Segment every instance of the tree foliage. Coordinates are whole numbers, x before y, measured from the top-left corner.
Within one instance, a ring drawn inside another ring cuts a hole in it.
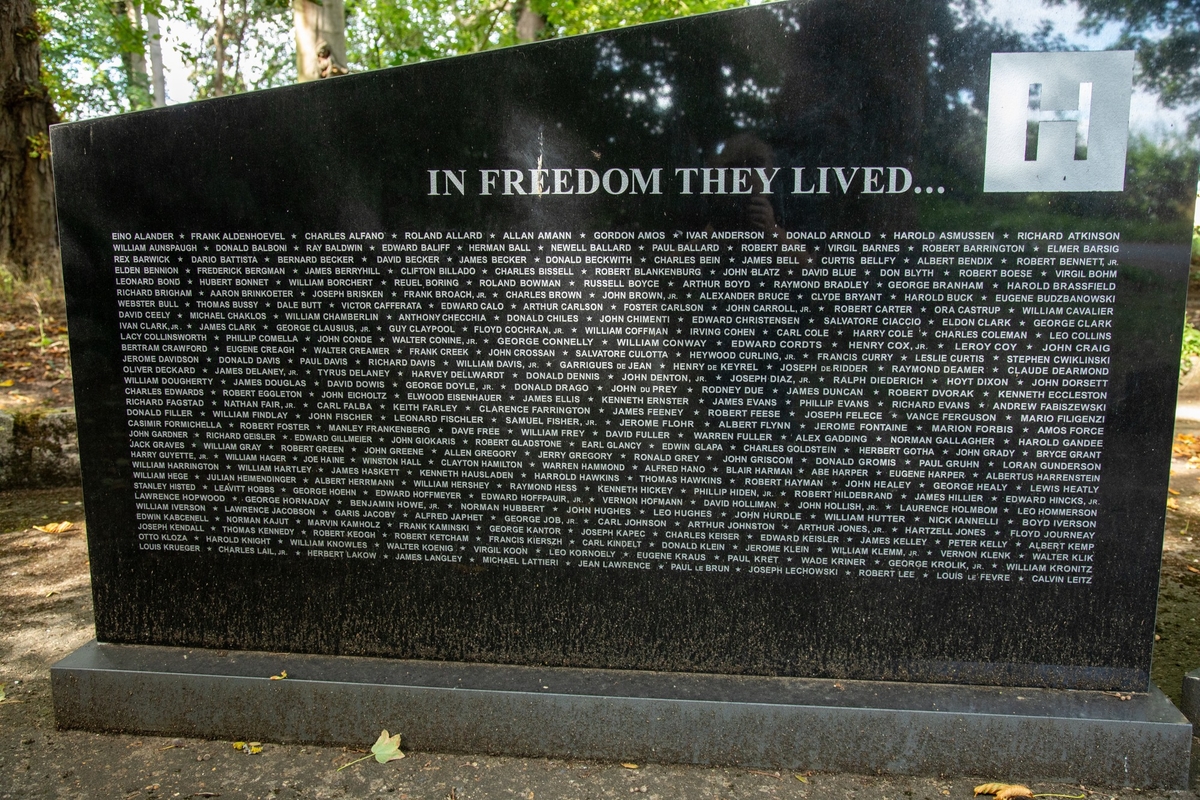
[[[400,65],[450,55],[474,51],[480,36],[480,25],[484,23],[485,4],[472,0],[449,2],[442,0],[412,0],[401,5],[387,0],[346,0],[346,14],[349,64],[352,70],[367,70]]]
[[[1121,24],[1122,32],[1117,47],[1136,49],[1139,68],[1138,80],[1148,89],[1157,92],[1163,105],[1169,108],[1185,108],[1200,103],[1200,0],[1077,0],[1085,14],[1081,28],[1095,33],[1108,23]],[[1200,110],[1193,110],[1188,116],[1193,132],[1200,129]],[[1067,0],[1045,0],[1050,5],[1063,5]]]
[[[291,35],[292,17],[288,0],[177,0],[170,11],[173,17],[188,24],[193,35],[179,44],[180,55],[190,69],[189,79],[199,99],[289,84],[296,80],[294,46]]]
[[[545,36],[567,36],[726,9],[746,5],[745,0],[532,0],[531,8],[546,20]]]
[[[177,22],[188,32],[176,46],[189,70],[197,99],[292,83],[295,77],[290,8],[287,0],[55,0],[43,3],[38,9],[44,82],[64,119],[73,119],[140,110],[152,106],[151,88],[143,67],[150,37],[142,21],[148,13]],[[129,14],[133,2],[140,14]]]
[[[1192,218],[1194,211],[1192,191],[1195,184],[1200,158],[1195,141],[1183,136],[1177,136],[1158,142],[1144,135],[1136,135],[1130,139],[1127,157],[1126,190],[1119,195],[1126,214],[1141,216],[1150,221],[1159,222]]]
[[[347,23],[350,46],[349,60],[353,69],[373,69],[512,45],[520,41],[517,24],[523,12],[536,14],[544,22],[536,38],[549,38],[585,33],[745,5],[745,0],[544,0],[416,0],[399,4],[392,0],[347,0]]]
[[[151,107],[150,88],[144,74],[133,69],[131,55],[145,56],[147,42],[145,29],[136,24],[124,0],[113,2],[106,0],[57,0],[39,5],[37,13],[41,31],[42,82],[47,86],[58,112],[65,119],[120,113]],[[142,11],[162,14],[161,0],[147,0]]]

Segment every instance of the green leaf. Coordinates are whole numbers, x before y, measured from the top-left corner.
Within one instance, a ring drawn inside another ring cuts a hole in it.
[[[1191,369],[1191,357],[1200,355],[1200,330],[1192,326],[1190,322],[1185,317],[1182,342],[1180,372],[1181,376]]]
[[[374,755],[377,762],[381,764],[406,757],[400,750],[400,733],[391,737],[385,728],[381,733],[376,743],[372,746],[371,751]]]

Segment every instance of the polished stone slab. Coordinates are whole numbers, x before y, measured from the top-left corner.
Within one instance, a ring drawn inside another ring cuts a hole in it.
[[[1112,91],[1131,101],[1132,52],[1044,52],[1044,42],[945,0],[798,0],[772,3],[56,126],[52,138],[97,638],[106,642],[611,669],[1140,691],[1148,690],[1188,266],[1194,186],[1130,168],[1125,192],[1064,186],[984,191],[994,167],[1077,171],[1070,121],[1037,116],[1075,107],[1088,84],[1090,156],[1118,168],[1128,120]],[[1021,0],[1004,13],[1039,20],[1041,3]]]
[[[1181,710],[1187,718],[1195,724],[1200,720],[1200,668],[1185,674],[1183,682]]]
[[[56,720],[59,727],[164,735],[333,744],[364,744],[383,728],[403,734],[406,748],[516,755],[908,774],[950,774],[1068,780],[1094,784],[1187,788],[1192,726],[1159,690],[1133,696],[1105,692],[492,665],[103,644],[92,641],[51,668]],[[269,680],[286,669],[287,680]]]

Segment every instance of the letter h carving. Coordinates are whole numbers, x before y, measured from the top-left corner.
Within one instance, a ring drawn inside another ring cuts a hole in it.
[[[1024,161],[1037,161],[1039,133],[1042,123],[1074,122],[1076,127],[1074,161],[1086,161],[1087,157],[1092,91],[1092,82],[1080,82],[1079,87],[1079,97],[1077,109],[1045,110],[1041,108],[1042,94],[1042,83],[1033,83],[1029,85],[1029,95],[1025,152]]]

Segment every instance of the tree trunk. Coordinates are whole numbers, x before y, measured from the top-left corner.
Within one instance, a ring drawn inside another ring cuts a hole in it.
[[[546,18],[529,8],[527,3],[520,3],[516,15],[516,35],[519,42],[531,42],[536,40],[546,26]]]
[[[45,86],[40,82],[40,31],[35,20],[33,0],[8,0],[0,3],[0,264],[24,280],[48,280],[57,283],[60,278],[48,132],[48,125],[59,121]]]
[[[346,57],[345,17],[343,0],[323,0],[319,4],[310,0],[293,0],[294,25],[297,59],[298,80],[304,82],[344,74],[348,71]]]
[[[162,107],[166,105],[165,96],[165,77],[162,52],[159,18],[153,14],[146,14],[149,56],[151,69],[151,90],[152,102],[154,107]]]
[[[132,88],[144,90],[149,93],[149,80],[145,52],[129,52],[122,54]],[[140,33],[144,30],[141,7],[138,3],[131,0],[125,0],[125,13],[134,32]]]
[[[219,0],[214,29],[215,45],[215,68],[211,91],[212,96],[220,96],[224,94],[224,74],[226,55],[226,31],[225,0]]]

